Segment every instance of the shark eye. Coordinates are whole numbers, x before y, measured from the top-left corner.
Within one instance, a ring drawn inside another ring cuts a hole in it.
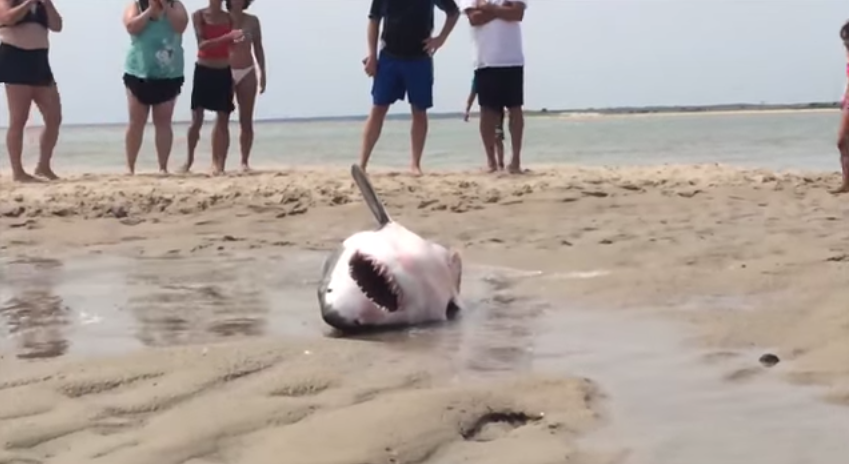
[[[351,259],[349,269],[351,277],[366,297],[378,306],[389,312],[396,312],[399,308],[399,288],[386,267],[380,263],[360,253],[356,253]]]

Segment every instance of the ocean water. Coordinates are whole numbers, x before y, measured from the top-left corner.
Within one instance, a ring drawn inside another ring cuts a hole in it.
[[[576,115],[527,117],[523,160],[528,168],[536,164],[636,165],[674,163],[719,163],[784,170],[793,169],[834,171],[839,169],[835,140],[840,114],[837,110],[825,111],[664,114],[608,116]],[[323,121],[319,122],[257,122],[252,162],[255,167],[338,164],[344,166],[357,159],[363,121]],[[124,168],[123,140],[124,126],[65,126],[55,156],[56,172],[122,172]],[[423,164],[425,169],[473,168],[483,165],[484,157],[477,130],[477,120],[432,118]],[[386,123],[372,159],[375,167],[404,168],[409,164],[409,120],[393,120]],[[175,127],[175,143],[170,164],[173,171],[185,160],[187,125],[178,123]],[[149,125],[138,164],[139,171],[155,170],[153,128]],[[211,119],[207,117],[197,154],[196,169],[205,170],[209,165]],[[38,127],[27,129],[25,155],[29,167],[37,160]],[[231,125],[231,149],[228,164],[231,168],[238,165],[238,125]],[[8,161],[4,155],[0,159],[0,169],[8,171]]]

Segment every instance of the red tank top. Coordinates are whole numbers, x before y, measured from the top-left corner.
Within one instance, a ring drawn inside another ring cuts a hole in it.
[[[204,22],[201,26],[201,35],[204,40],[214,39],[228,34],[232,30],[232,26],[229,22],[222,24],[211,24]],[[203,49],[199,49],[197,55],[199,58],[212,59],[221,59],[229,57],[229,42],[222,42],[214,46]]]

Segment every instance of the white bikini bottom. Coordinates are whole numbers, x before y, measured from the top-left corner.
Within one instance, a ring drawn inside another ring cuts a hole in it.
[[[231,69],[234,85],[238,85],[242,80],[250,74],[254,72],[254,65],[249,67],[240,69]]]

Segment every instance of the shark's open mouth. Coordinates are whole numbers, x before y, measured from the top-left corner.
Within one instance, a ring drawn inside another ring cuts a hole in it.
[[[350,275],[367,298],[383,309],[389,312],[394,312],[399,309],[400,301],[400,290],[397,284],[391,276],[386,266],[358,252],[350,260],[349,269]]]

